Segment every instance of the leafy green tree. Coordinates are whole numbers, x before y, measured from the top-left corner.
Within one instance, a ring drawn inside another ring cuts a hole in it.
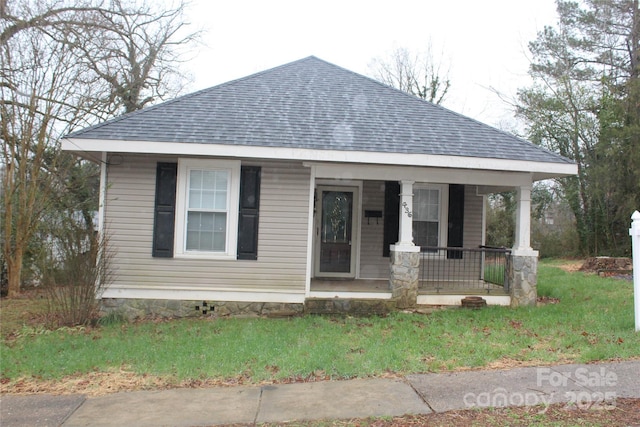
[[[540,257],[549,257],[553,258],[564,257],[575,257],[579,256],[577,236],[574,217],[565,200],[552,192],[550,192],[551,197],[550,202],[544,209],[544,214],[537,218],[533,216],[531,226],[531,243],[534,248],[539,251]]]
[[[515,190],[491,194],[487,199],[486,242],[487,246],[504,247],[509,248],[513,246],[515,233],[515,216],[517,208],[517,199]],[[533,188],[531,196],[532,208],[531,214],[532,222],[538,222],[543,219],[550,206],[554,204],[553,190],[549,186],[544,183],[536,183]]]
[[[578,168],[578,176],[558,180],[558,186],[575,216],[581,254],[622,253],[629,251],[628,238],[625,234],[631,212],[630,205],[639,201],[640,185],[638,178],[640,163],[635,162],[638,143],[638,103],[633,101],[636,96],[640,25],[637,0],[586,0],[579,2],[557,0],[558,20],[556,27],[546,26],[529,46],[532,56],[530,74],[534,81],[532,86],[519,91],[517,113],[526,122],[528,138],[537,143],[576,161]]]
[[[515,192],[511,191],[491,194],[487,199],[487,203],[486,246],[503,247],[509,248],[513,246],[515,233],[515,214],[517,205]]]

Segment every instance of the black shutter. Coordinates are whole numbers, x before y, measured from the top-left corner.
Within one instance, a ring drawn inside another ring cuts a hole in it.
[[[257,260],[258,250],[258,233],[261,168],[256,166],[243,166],[241,169],[240,194],[238,226],[238,239],[237,258],[244,260]]]
[[[390,245],[397,243],[399,236],[399,220],[400,198],[400,183],[396,181],[387,181],[385,184],[384,219],[383,257],[390,257]]]
[[[157,163],[154,222],[152,257],[173,257],[175,215],[176,193],[177,167],[177,163]]]
[[[449,199],[448,222],[448,238],[447,247],[463,247],[463,233],[464,211],[464,207],[465,189],[464,185],[454,184],[449,184]],[[447,251],[447,259],[462,259],[462,251]]]

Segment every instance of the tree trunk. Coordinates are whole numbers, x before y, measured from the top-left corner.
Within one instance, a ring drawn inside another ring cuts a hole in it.
[[[23,252],[22,248],[16,248],[12,256],[7,258],[6,261],[8,281],[8,297],[15,297],[20,294],[21,284],[21,276],[23,260]]]

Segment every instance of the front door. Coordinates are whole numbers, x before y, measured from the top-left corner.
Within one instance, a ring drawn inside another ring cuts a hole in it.
[[[353,236],[354,223],[357,217],[355,217],[357,188],[349,187],[318,187],[318,205],[319,209],[316,226],[316,260],[315,277],[355,277],[355,242]]]

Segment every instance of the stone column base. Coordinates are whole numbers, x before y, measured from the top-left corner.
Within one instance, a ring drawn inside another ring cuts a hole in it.
[[[393,298],[396,302],[396,307],[401,309],[413,307],[417,305],[420,258],[420,247],[414,247],[404,248],[399,246],[391,246],[390,257],[390,281],[389,283]]]
[[[509,281],[509,288],[511,299],[511,307],[528,306],[535,306],[537,301],[537,269],[538,257],[536,251],[531,254],[524,255],[512,254],[508,256],[507,277]]]

